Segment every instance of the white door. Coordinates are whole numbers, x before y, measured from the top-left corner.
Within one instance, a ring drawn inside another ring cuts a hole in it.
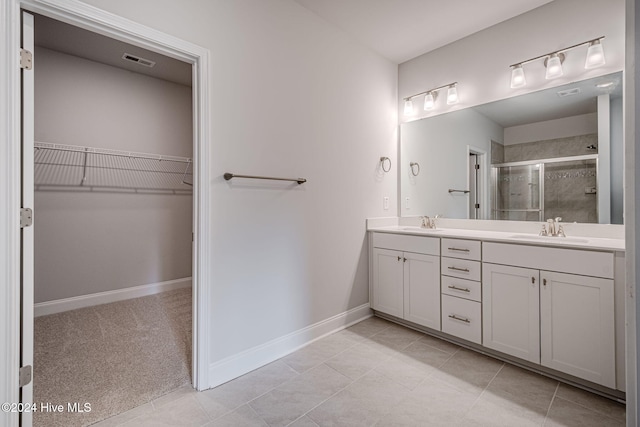
[[[34,300],[34,283],[33,279],[34,267],[34,225],[21,227],[21,321],[21,367],[33,366],[34,316],[33,308]],[[34,69],[22,68],[22,158],[21,162],[22,188],[22,207],[33,209],[34,203]],[[26,12],[22,12],[22,49],[34,53],[34,16]],[[33,380],[21,388],[21,403],[33,403]],[[32,414],[24,411],[21,415],[21,427],[28,427],[32,426]],[[32,67],[35,63],[35,57],[32,62]]]
[[[374,257],[373,284],[373,309],[385,313],[402,318],[403,316],[403,252],[384,249],[374,248],[373,253]]]
[[[410,253],[405,252],[403,256],[404,272],[404,319],[433,329],[440,330],[440,257],[434,256]]]
[[[541,345],[542,365],[612,388],[616,388],[615,377],[615,339],[614,316],[614,280],[542,271],[541,275],[542,285],[540,289],[541,333]]]
[[[529,269],[484,263],[482,282],[483,342],[484,346],[536,363],[540,363],[539,288],[539,270]]]

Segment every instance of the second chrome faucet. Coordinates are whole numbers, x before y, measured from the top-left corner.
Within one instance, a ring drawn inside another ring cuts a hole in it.
[[[563,219],[561,217],[557,217],[554,219],[548,219],[546,228],[544,223],[542,226],[542,229],[539,234],[541,236],[565,237],[566,237],[562,224],[559,222]]]

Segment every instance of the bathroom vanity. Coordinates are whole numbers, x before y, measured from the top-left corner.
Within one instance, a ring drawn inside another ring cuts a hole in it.
[[[530,233],[453,228],[425,229],[415,226],[388,225],[378,226],[370,223],[368,227],[370,263],[370,304],[377,315],[452,341],[465,346],[549,375],[619,397],[624,388],[624,240],[620,238],[586,237],[543,237]]]

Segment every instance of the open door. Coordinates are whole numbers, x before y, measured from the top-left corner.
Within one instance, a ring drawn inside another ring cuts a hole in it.
[[[33,217],[34,195],[34,73],[33,69],[34,61],[33,57],[34,47],[34,16],[23,11],[22,16],[21,65],[22,114],[21,179],[21,307],[21,336],[20,403],[33,404],[33,390],[32,373],[34,345],[34,236]],[[23,411],[21,414],[20,427],[31,427],[33,418],[31,411]]]

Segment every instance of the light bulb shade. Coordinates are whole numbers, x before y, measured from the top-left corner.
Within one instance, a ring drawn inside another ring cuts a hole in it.
[[[447,104],[449,105],[456,104],[458,101],[458,95],[456,86],[455,85],[449,87],[447,95]]]
[[[434,108],[435,104],[435,100],[434,96],[432,92],[426,93],[424,105],[424,110],[431,110]]]
[[[551,79],[559,77],[563,75],[562,63],[560,57],[556,54],[552,54],[548,59],[546,65],[546,70],[545,79]]]
[[[407,99],[405,100],[404,109],[404,115],[411,115],[414,113],[413,108],[413,103],[411,99]]]
[[[514,67],[513,67],[512,71],[511,80],[511,88],[518,88],[522,87],[526,85],[526,81],[524,71],[522,67],[522,65],[518,65]]]
[[[596,41],[591,42],[588,49],[585,64],[585,69],[589,69],[594,68],[601,66],[605,64],[605,60],[604,53],[602,45],[599,40],[594,40]]]

